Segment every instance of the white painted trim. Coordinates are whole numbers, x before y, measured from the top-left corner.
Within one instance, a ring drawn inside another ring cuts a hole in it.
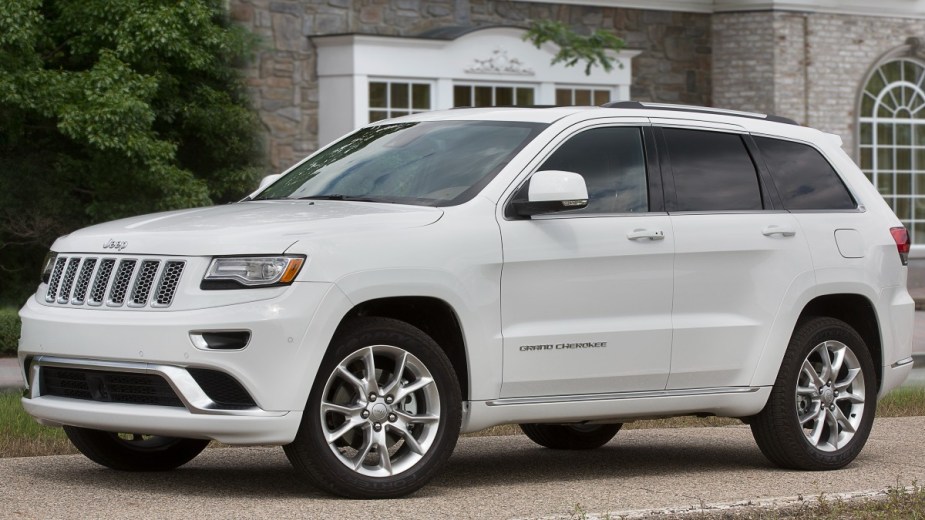
[[[713,0],[657,0],[653,1],[639,0],[628,0],[624,1],[618,0],[514,0],[517,1],[527,1],[541,3],[546,3],[604,7],[617,8],[627,8],[647,10],[670,11],[706,13],[710,13],[714,12],[714,4]]]
[[[925,0],[879,0],[875,2],[867,0],[680,0],[516,0],[544,3],[665,11],[689,12],[706,14],[748,11],[761,11],[774,10],[866,16],[912,18],[918,19],[925,18]]]

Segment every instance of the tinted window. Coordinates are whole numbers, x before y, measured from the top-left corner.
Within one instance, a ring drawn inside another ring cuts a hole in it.
[[[808,145],[771,138],[757,137],[755,139],[781,197],[786,210],[825,210],[856,209],[856,204],[834,169],[818,151]]]
[[[758,210],[762,209],[761,195],[756,170],[740,135],[706,131],[665,128],[663,132],[666,140],[674,181],[676,196],[674,211],[705,211]]]
[[[613,127],[588,130],[571,138],[553,153],[540,168],[540,170],[561,170],[579,173],[584,177],[589,193],[588,207],[575,211],[583,213],[613,213],[646,212],[648,207],[646,171],[641,132],[639,128],[629,127]]]

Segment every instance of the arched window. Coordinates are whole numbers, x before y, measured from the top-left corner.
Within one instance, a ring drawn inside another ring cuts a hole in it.
[[[910,232],[913,243],[925,244],[925,63],[916,59],[904,57],[888,61],[874,69],[866,83],[860,97],[859,116],[859,156],[861,169],[865,172]]]

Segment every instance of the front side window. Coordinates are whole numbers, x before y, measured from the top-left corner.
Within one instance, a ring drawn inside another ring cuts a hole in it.
[[[485,186],[517,152],[548,125],[537,123],[479,121],[442,121],[380,125],[363,128],[308,159],[256,196],[254,200],[285,199],[311,199],[352,200],[436,206],[455,205],[469,200]]]
[[[662,130],[666,141],[674,183],[676,200],[672,211],[752,211],[763,209],[756,168],[740,135],[710,131],[668,128]]]
[[[890,61],[877,68],[866,83],[860,99],[859,114],[859,162],[862,169],[903,223],[912,237],[913,243],[925,243],[925,64],[913,59],[904,58]]]
[[[755,136],[755,140],[780,195],[785,209],[790,210],[849,210],[857,207],[849,192],[834,169],[818,151],[808,145],[779,139]]]
[[[648,210],[646,166],[641,131],[639,127],[609,127],[588,130],[570,138],[543,163],[539,170],[560,170],[578,173],[584,178],[588,190],[589,202],[586,207],[568,213],[625,213],[644,212]]]
[[[432,110],[431,93],[431,85],[427,83],[400,81],[369,81],[369,122],[377,121]]]

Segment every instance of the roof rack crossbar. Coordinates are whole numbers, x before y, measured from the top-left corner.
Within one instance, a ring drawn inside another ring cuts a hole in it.
[[[799,126],[797,122],[792,119],[780,116],[741,111],[686,105],[678,105],[654,103],[644,103],[636,101],[620,101],[603,104],[602,107],[609,108],[638,109],[644,109],[665,110],[735,116],[781,123]]]

